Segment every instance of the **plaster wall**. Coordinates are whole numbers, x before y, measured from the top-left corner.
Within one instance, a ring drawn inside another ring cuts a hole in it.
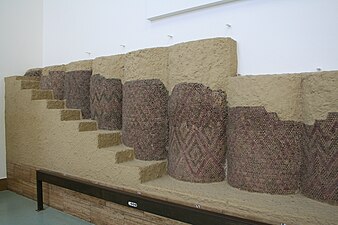
[[[329,71],[325,72],[293,74],[237,77],[230,77],[226,87],[229,107],[244,106],[264,106],[268,112],[275,112],[281,120],[290,120],[303,122],[306,124],[312,124],[317,120],[326,119],[329,112],[338,112],[338,106],[337,98],[338,94],[338,71]]]
[[[146,0],[134,1],[130,0],[118,1],[100,0],[96,1],[86,0],[77,0],[69,1],[65,0],[53,1],[44,1],[44,47],[43,52],[44,66],[56,64],[65,64],[71,61],[125,53],[139,49],[163,46],[194,40],[216,37],[231,37],[238,42],[238,74],[269,74],[312,71],[316,71],[316,67],[320,67],[324,70],[333,70],[338,69],[337,63],[338,53],[338,30],[334,28],[338,26],[338,2],[334,0],[294,0],[263,0],[237,1],[152,22],[146,19],[147,9],[153,5],[147,6]],[[231,24],[230,29],[225,24]],[[171,34],[173,38],[166,36]]]
[[[336,212],[337,206],[316,202],[299,194],[282,196],[259,193],[252,193],[230,187],[226,182],[219,182],[208,184],[198,184],[182,182],[165,175],[159,179],[156,173],[163,175],[153,163],[147,170],[140,169],[145,165],[150,165],[153,161],[146,164],[142,161],[133,160],[126,162],[123,158],[118,165],[114,154],[120,146],[99,149],[97,145],[98,141],[97,134],[103,131],[95,131],[79,132],[79,121],[60,121],[60,109],[47,109],[47,100],[32,100],[31,95],[37,90],[21,90],[21,81],[14,77],[6,78],[6,102],[7,146],[8,150],[7,161],[8,165],[19,165],[47,169],[79,177],[110,186],[121,188],[136,193],[192,206],[199,204],[202,208],[213,211],[256,220],[276,225],[282,221],[288,224],[336,224],[337,218]],[[140,181],[140,174],[153,178]],[[299,214],[298,208],[302,208],[303,213]]]
[[[0,178],[6,177],[5,158],[5,129],[4,114],[5,108],[4,93],[4,77],[13,74],[24,74],[25,71],[30,68],[42,66],[42,38],[43,40],[42,23],[43,15],[42,11],[43,0],[7,0],[3,1],[0,1],[0,53]]]

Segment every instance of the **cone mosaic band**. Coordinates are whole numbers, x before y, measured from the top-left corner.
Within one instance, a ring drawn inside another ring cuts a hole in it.
[[[96,120],[98,124],[98,129],[115,130],[122,130],[122,84],[120,79],[113,79],[115,78],[107,79],[100,75],[96,74],[91,76],[90,87],[90,101],[91,119]]]
[[[74,71],[66,72],[65,77],[65,84],[64,97],[66,100],[66,107],[74,109],[81,109],[83,119],[87,119],[91,118],[90,105],[90,81],[92,70],[78,70]]]
[[[262,107],[237,107],[229,109],[229,119],[227,132],[228,138],[228,150],[227,154],[228,170],[228,181],[230,185],[244,190],[276,194],[285,194],[294,193],[299,189],[300,175],[300,169],[302,157],[302,124],[298,122],[288,121],[280,121],[276,113],[269,113]]]
[[[54,96],[55,99],[62,100],[64,99],[64,88],[65,76],[65,72],[63,71],[49,71],[49,75],[47,76],[41,76],[40,87],[44,90],[53,90]]]
[[[169,100],[169,130],[168,174],[177,179],[185,181],[205,183],[210,182],[215,182],[224,180],[225,176],[224,166],[225,162],[226,134],[225,135],[226,123],[226,98],[224,92],[220,91],[213,91],[204,85],[195,83],[183,83],[175,86]]]
[[[165,159],[167,155],[166,147],[168,142],[168,116],[167,112],[168,92],[162,82],[157,79],[151,79],[147,80],[127,81],[123,86],[123,116],[122,114],[123,124],[122,131],[123,143],[128,146],[134,148],[136,158],[143,160],[158,160]]]

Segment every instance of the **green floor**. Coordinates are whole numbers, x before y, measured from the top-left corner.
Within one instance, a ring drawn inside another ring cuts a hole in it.
[[[0,225],[92,225],[89,223],[73,216],[69,215],[57,210],[50,207],[45,207],[45,210],[36,213],[36,202],[32,200],[16,194],[12,192],[8,191],[0,191]]]

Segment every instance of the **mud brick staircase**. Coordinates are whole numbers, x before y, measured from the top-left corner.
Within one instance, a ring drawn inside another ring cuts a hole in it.
[[[31,100],[36,101],[41,101],[45,102],[46,110],[54,110],[58,112],[60,116],[60,123],[65,123],[72,124],[74,132],[89,132],[94,136],[96,136],[97,142],[97,154],[102,154],[109,155],[109,159],[113,156],[114,161],[112,163],[117,164],[130,173],[135,174],[131,177],[138,177],[138,182],[143,183],[158,178],[166,174],[167,160],[155,161],[143,161],[135,159],[135,154],[133,149],[125,146],[121,143],[121,131],[117,130],[116,131],[98,130],[97,122],[94,120],[82,119],[82,114],[80,109],[67,109],[66,106],[65,100],[58,100],[54,99],[53,90],[40,90],[40,85],[39,78],[35,77],[25,77],[19,76],[15,79],[21,83],[21,91],[24,91],[31,95]]]

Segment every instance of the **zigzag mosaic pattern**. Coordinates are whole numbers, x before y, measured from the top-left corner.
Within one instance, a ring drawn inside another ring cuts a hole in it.
[[[157,79],[152,79],[150,80],[138,80],[126,82],[123,86],[123,113],[122,118],[123,122],[122,133],[123,143],[128,146],[133,147],[135,151],[135,155],[137,159],[146,160],[156,160],[165,159],[167,154],[166,148],[168,140],[168,119],[167,112],[168,92],[162,82]]]
[[[311,198],[338,204],[338,112],[329,113],[326,120],[318,120],[312,125],[305,125],[305,129],[304,156],[302,172],[302,184],[301,188],[303,193]]]
[[[91,119],[97,120],[99,129],[116,130],[121,130],[122,126],[122,84],[120,79],[106,79],[105,77],[98,75],[92,75],[90,83],[90,101]]]
[[[91,118],[90,107],[90,79],[92,71],[90,70],[82,70],[78,71],[71,71],[66,73],[65,76],[65,80],[64,97],[67,101],[66,100],[66,105],[68,108],[81,109],[83,118],[87,119]]]
[[[213,91],[201,84],[188,83],[184,83],[175,86],[169,101],[169,125],[170,129],[169,138],[168,167],[168,171],[169,175],[177,179],[185,181],[206,183],[204,182],[215,182],[224,180],[225,176],[224,170],[226,137],[225,133],[226,123],[226,98],[224,93],[220,91]]]
[[[40,87],[42,88],[40,89],[53,90],[54,96],[55,99],[62,100],[64,99],[64,90],[65,72],[63,71],[50,71],[48,76],[41,76]]]
[[[298,122],[288,121],[280,121],[275,113],[267,113],[264,107],[235,107],[229,109],[229,120],[227,132],[228,140],[227,163],[228,161],[228,181],[231,186],[250,191],[278,194],[283,194],[294,193],[299,189],[300,175],[300,169],[302,158],[302,146],[303,136],[302,134],[303,124]]]

